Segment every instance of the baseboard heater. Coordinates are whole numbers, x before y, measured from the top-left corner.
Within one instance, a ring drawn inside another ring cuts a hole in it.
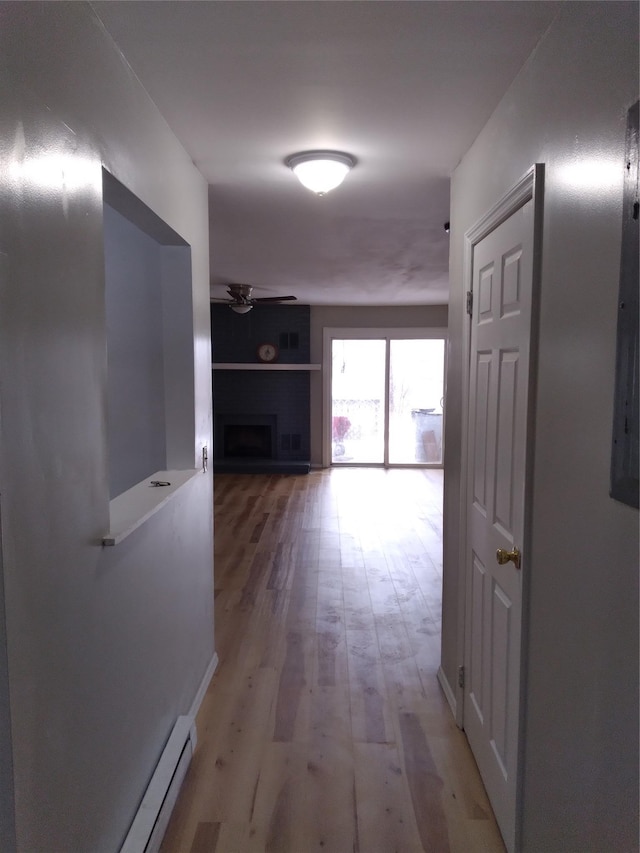
[[[121,850],[120,853],[156,853],[159,849],[193,753],[197,740],[195,722],[192,716],[179,716],[170,735]]]

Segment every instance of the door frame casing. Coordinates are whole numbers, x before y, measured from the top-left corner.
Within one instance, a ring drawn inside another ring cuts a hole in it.
[[[446,389],[448,327],[441,327],[390,328],[386,327],[365,328],[339,327],[323,327],[322,374],[322,468],[328,468],[332,465],[330,417],[331,407],[332,367],[332,341],[345,339],[364,340],[374,339],[425,340],[441,339],[445,341],[443,389],[445,404],[443,411],[443,442],[444,440],[444,424],[446,416]],[[392,467],[429,467],[442,468],[444,463],[409,466],[395,465]],[[385,391],[385,423],[388,423],[388,387]],[[387,347],[386,356],[388,372],[389,347]]]
[[[464,235],[463,264],[463,303],[468,292],[473,290],[474,247],[531,199],[534,206],[533,225],[532,284],[530,347],[526,431],[524,532],[522,549],[525,559],[522,581],[519,704],[518,767],[516,778],[516,849],[520,849],[523,766],[523,749],[522,736],[526,703],[526,668],[531,567],[531,516],[533,475],[535,399],[537,380],[539,307],[542,252],[542,235],[544,188],[544,164],[534,164],[495,205],[490,208]],[[458,667],[465,667],[465,644],[469,612],[467,549],[468,543],[469,456],[471,316],[465,312],[463,331],[462,414],[461,465],[459,519],[460,536],[457,637]],[[464,729],[464,687],[458,678],[455,684],[454,716],[459,728]]]

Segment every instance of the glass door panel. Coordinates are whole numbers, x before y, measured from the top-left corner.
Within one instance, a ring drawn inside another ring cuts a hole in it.
[[[389,414],[389,464],[436,464],[442,462],[442,436],[444,377],[444,340],[407,340],[391,339],[390,344]]]
[[[332,339],[332,398],[331,402],[332,464],[381,464],[385,462],[385,442],[384,438],[386,353],[386,341],[382,339]]]

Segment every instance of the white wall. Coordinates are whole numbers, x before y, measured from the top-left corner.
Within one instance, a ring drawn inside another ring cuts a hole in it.
[[[330,328],[447,328],[447,306],[398,306],[370,307],[311,306],[311,363],[323,363],[323,328]],[[320,371],[311,372],[310,400],[311,416],[311,464],[322,466],[322,422],[323,415],[322,376]]]
[[[626,110],[638,97],[638,8],[636,3],[567,3],[452,177],[450,346],[445,471],[445,562],[442,663],[451,685],[464,651],[457,645],[458,625],[458,516],[460,489],[462,342],[467,329],[463,303],[462,252],[464,232],[486,212],[535,161],[546,168],[531,552],[525,556],[530,575],[529,638],[525,644],[526,716],[524,731],[524,799],[522,849],[531,853],[578,853],[638,850],[638,512],[609,498],[617,297],[620,251],[622,187]]]
[[[190,465],[197,466],[202,444],[211,445],[210,348],[209,344],[207,186],[86,3],[5,3],[0,10],[0,296],[0,474],[7,648],[14,774],[2,763],[0,793],[14,784],[17,850],[95,853],[118,850],[176,716],[188,710],[213,653],[212,476],[197,476],[170,504],[119,546],[104,549],[100,542],[110,523],[106,430],[106,347],[101,169],[103,165],[192,245],[195,372],[195,441]]]

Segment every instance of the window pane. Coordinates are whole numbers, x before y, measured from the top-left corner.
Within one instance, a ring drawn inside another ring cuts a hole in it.
[[[332,460],[333,464],[350,463],[382,463],[384,459],[384,434],[385,360],[386,340],[332,340]]]
[[[426,463],[442,463],[442,433],[444,381],[444,340],[390,340],[390,401],[389,424],[389,464]]]

